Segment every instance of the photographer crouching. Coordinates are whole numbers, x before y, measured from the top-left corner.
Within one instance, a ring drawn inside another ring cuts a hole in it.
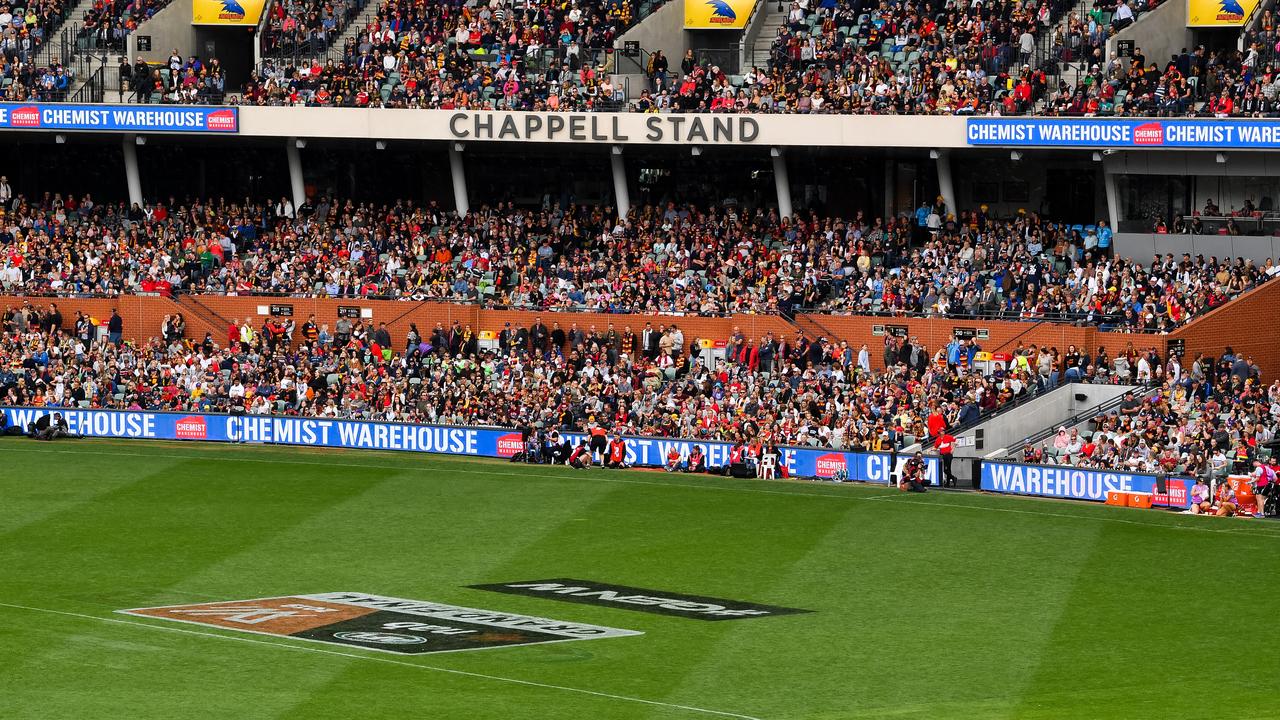
[[[69,438],[80,437],[71,433],[65,417],[59,412],[44,415],[28,425],[27,432],[28,436],[34,439],[49,441],[61,438]]]

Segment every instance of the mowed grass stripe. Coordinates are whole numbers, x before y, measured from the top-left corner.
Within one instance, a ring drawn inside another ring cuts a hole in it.
[[[137,476],[113,472],[111,468],[101,466],[102,458],[91,454],[72,458],[45,452],[8,452],[12,450],[40,450],[30,445],[15,448],[17,443],[28,444],[23,440],[7,439],[0,443],[0,452],[4,453],[3,471],[0,475],[0,544],[4,537],[45,518],[78,505],[90,504],[102,495],[136,480]],[[148,464],[151,471],[182,464],[187,460],[175,458],[158,458]],[[94,482],[82,482],[90,477]]]
[[[70,601],[77,607],[92,607],[95,613],[148,604],[164,604],[175,593],[168,589],[154,596],[154,588],[183,588],[204,569],[236,554],[255,553],[264,539],[301,521],[328,503],[363,492],[371,482],[351,479],[349,470],[343,483],[334,483],[334,494],[318,493],[314,483],[290,483],[286,477],[278,487],[286,493],[263,495],[250,475],[225,473],[225,467],[208,460],[191,460],[179,463],[162,462],[160,467],[136,464],[97,469],[92,477],[77,469],[70,480],[96,484],[114,476],[134,475],[133,479],[87,502],[63,509],[2,538],[0,561],[19,578],[43,578],[43,582],[22,582],[6,588],[5,599],[20,595],[29,602]],[[96,656],[119,660],[122,654],[101,650],[94,638],[78,633],[66,633],[46,627],[42,641],[12,644],[12,666],[40,676]],[[78,552],[58,556],[42,549],[68,543]],[[280,696],[265,693],[256,706],[263,709]],[[228,502],[236,508],[232,515],[222,512]],[[147,665],[146,655],[128,651]],[[301,678],[300,686],[320,678]],[[134,583],[150,588],[138,592]],[[110,687],[98,689],[111,697]],[[152,471],[137,475],[142,466]],[[180,672],[184,668],[167,667],[169,671]]]
[[[131,619],[104,617],[40,607],[0,602],[0,608],[62,617],[207,639],[228,641],[255,646],[335,657],[412,669],[442,675],[446,681],[480,680],[521,690],[551,691],[557,694],[564,693],[586,698],[588,702],[611,701],[611,707],[607,717],[655,717],[653,708],[662,710],[661,717],[697,715],[736,718],[740,720],[762,720],[752,715],[701,707],[681,705],[582,688],[571,687],[442,667],[419,661],[395,659],[360,652],[306,645],[299,640],[260,638],[246,635],[152,623]],[[420,706],[406,700],[406,696],[415,691],[414,683],[407,684],[397,678],[390,687],[394,691],[385,695],[401,711],[412,706],[415,717]],[[475,706],[464,704],[465,711],[455,707],[452,713],[429,715],[433,717],[465,717],[490,716],[491,704]],[[523,715],[542,717],[524,698],[508,702]],[[492,701],[492,690],[474,694],[475,699]],[[644,707],[643,714],[620,709],[632,704]],[[181,700],[161,696],[161,700],[182,708]],[[228,698],[243,698],[245,693],[233,691],[221,697]],[[251,711],[238,713],[235,717],[257,717],[262,715]],[[460,697],[451,692],[447,697],[456,704]],[[323,705],[325,713],[333,713],[333,706]],[[262,675],[255,670],[252,679],[261,679]],[[287,693],[291,688],[284,687],[279,690]],[[185,707],[182,712],[189,713],[191,708]],[[190,677],[183,680],[189,686]],[[511,715],[492,715],[497,718]],[[341,713],[338,717],[351,717]]]
[[[265,596],[264,585],[292,591],[365,590],[589,622],[644,631],[638,637],[437,656],[420,661],[449,670],[734,711],[774,720],[797,718],[1185,717],[1186,687],[1207,699],[1220,692],[1240,701],[1241,716],[1267,717],[1280,663],[1256,625],[1239,619],[1280,591],[1274,525],[1260,521],[1216,520],[1040,500],[944,493],[907,497],[876,487],[732,480],[641,472],[583,472],[427,456],[192,445],[193,466],[231,477],[229,494],[200,491],[190,504],[258,536],[258,542],[220,556],[166,586],[167,573],[134,573],[132,555],[148,561],[165,545],[200,543],[212,524],[146,521],[195,481],[178,475],[152,478],[89,518],[101,545],[119,545],[130,558],[111,558],[83,533],[17,533],[24,553],[41,552],[49,562],[20,559],[24,585],[0,588],[0,602],[57,592],[48,606],[105,616],[107,608],[174,602],[172,594],[217,591],[209,600]],[[409,706],[433,717],[681,717],[666,706],[613,707],[602,698],[403,676],[374,663],[273,660],[233,642],[176,635],[141,651],[126,627],[101,633],[55,622],[55,633],[18,627],[5,614],[0,646],[19,649],[61,642],[54,652],[19,668],[0,705],[37,706],[50,693],[63,716],[177,717],[208,708],[207,716],[341,718],[397,715]],[[811,609],[810,614],[714,623],[470,590],[464,584],[560,575]],[[137,468],[153,468],[147,454],[187,456],[172,444],[86,442],[13,446],[50,466],[55,483],[67,453],[108,450]],[[96,574],[84,585],[66,573],[85,554],[120,577]],[[275,507],[290,502],[308,505],[286,529],[269,529]],[[35,492],[36,480],[0,478],[0,493]],[[334,496],[335,487],[363,484],[365,490]],[[85,485],[119,480],[76,475]],[[124,601],[162,595],[158,603]],[[273,689],[281,697],[254,704]],[[1218,668],[1234,668],[1222,683]]]
[[[1159,703],[1151,696],[1166,693],[1182,700],[1179,718],[1223,717],[1221,704],[1196,700],[1229,697],[1238,717],[1280,717],[1274,706],[1280,664],[1271,633],[1246,620],[1236,633],[1233,618],[1252,617],[1267,626],[1269,622],[1254,612],[1262,607],[1252,593],[1238,594],[1231,589],[1264,572],[1274,578],[1274,557],[1235,550],[1235,542],[1194,535],[1175,545],[1158,542],[1138,529],[1110,526],[1101,528],[1098,542],[1081,550],[1082,571],[1064,605],[1047,646],[1039,654],[1029,687],[1015,716],[1052,719],[1055,708],[1070,707],[1081,716],[1152,717],[1159,713]],[[1267,658],[1244,673],[1231,671],[1236,657]],[[1223,665],[1212,658],[1228,659]]]
[[[717,679],[731,675],[752,693],[752,706],[770,718],[915,716],[904,709],[917,704],[930,709],[919,717],[936,717],[938,704],[983,711],[976,717],[999,717],[1029,680],[1020,658],[1024,650],[1046,642],[1062,593],[1070,591],[1077,567],[1066,547],[1098,526],[1067,523],[1046,529],[1021,516],[986,517],[971,513],[953,517],[920,513],[918,508],[878,503],[864,503],[776,581],[779,587],[810,600],[808,606],[825,618],[825,623],[769,624],[726,638],[728,647],[688,679],[688,691],[693,694],[710,692]],[[1015,575],[994,588],[987,581],[992,564],[1000,561],[999,541],[1014,529],[1027,532],[1037,552],[1060,550],[1043,572],[1024,578]],[[841,679],[807,692],[803,706],[795,704],[793,688],[806,686],[815,671]],[[735,667],[726,660],[762,647],[771,648],[766,662]],[[983,613],[967,612],[959,599],[976,595],[987,598]],[[960,636],[982,638],[983,643],[955,643]],[[969,548],[986,544],[995,552],[976,554]],[[894,677],[914,674],[918,682],[894,682]],[[943,673],[949,678],[944,684],[930,681]]]
[[[717,491],[797,496],[858,502],[886,502],[932,505],[945,509],[998,512],[1035,515],[1049,520],[1070,520],[1124,524],[1183,531],[1247,535],[1280,539],[1280,528],[1272,523],[1252,523],[1236,519],[1190,517],[1158,510],[1149,512],[1107,507],[1091,502],[1075,502],[1027,496],[935,492],[928,496],[904,494],[881,486],[852,483],[838,485],[797,480],[746,480],[707,475],[693,476],[644,470],[622,471],[595,470],[577,471],[558,467],[517,465],[496,459],[396,452],[311,448],[296,446],[254,446],[172,441],[108,440],[94,439],[76,443],[76,447],[90,443],[110,447],[132,447],[138,450],[99,450],[86,452],[127,457],[196,459],[213,458],[229,462],[387,469],[433,466],[464,474],[520,477],[532,481],[567,481],[586,476],[595,481]],[[57,447],[33,446],[14,448],[18,452],[73,454],[86,453],[64,444]],[[345,462],[332,456],[369,458],[402,463],[393,465],[364,462]],[[171,453],[167,449],[208,448],[209,452],[192,455]],[[296,459],[315,456],[331,459]]]
[[[624,487],[598,500],[580,522],[565,523],[511,560],[508,566],[484,581],[501,582],[567,577],[670,592],[786,606],[790,593],[777,591],[777,580],[857,507],[848,503],[812,503],[803,498],[764,497],[751,494],[686,494],[649,486]],[[795,625],[800,615],[711,622],[639,612],[624,605],[598,606],[560,602],[548,597],[504,596],[477,590],[482,596],[529,613],[562,616],[567,613],[599,624],[647,630],[645,645],[618,646],[615,652],[635,651],[633,662],[649,664],[646,671],[628,679],[627,692],[662,697],[671,702],[691,702],[706,695],[685,690],[686,678],[699,674],[708,657],[724,650],[723,638],[737,634],[756,636],[768,626]],[[747,706],[753,707],[759,688],[735,684]],[[760,661],[753,652],[734,655],[729,663],[744,666]],[[696,524],[681,520],[696,514]]]
[[[109,593],[109,605],[121,602],[120,587],[181,588],[184,580],[234,554],[254,548],[266,538],[281,533],[327,507],[362,492],[380,480],[341,469],[314,469],[314,474],[342,474],[343,482],[318,483],[311,479],[229,471],[213,459],[200,459],[156,469],[140,464],[101,469],[99,475],[133,476],[133,480],[97,497],[94,502],[72,506],[5,536],[0,547],[0,562],[18,578],[45,578],[45,582],[32,589],[42,596],[73,597],[81,602],[94,602],[98,592]],[[46,549],[59,546],[76,547],[76,553],[51,555]],[[135,604],[144,604],[148,597],[138,597]],[[271,483],[270,493],[262,490],[266,482]],[[84,477],[86,482],[98,482],[97,478]]]
[[[578,517],[599,496],[626,489],[604,483],[565,485],[526,484],[510,477],[458,476],[434,468],[400,471],[355,501],[334,506],[260,549],[287,557],[319,536],[341,536],[341,546],[327,552],[323,561],[294,569],[294,584],[312,589],[327,580],[326,590],[355,590],[514,612],[518,609],[499,596],[478,597],[464,586],[475,583],[560,523]],[[311,718],[346,707],[353,717],[363,714],[363,699],[350,693],[350,687],[381,688],[393,697],[402,691],[376,666],[349,662],[306,695],[300,695],[275,717]],[[592,643],[570,643],[431,657],[442,664],[481,671],[506,663],[524,679],[554,684],[561,679],[558,662],[520,662],[527,656],[550,658],[592,653],[578,646]],[[450,689],[453,703],[469,705],[475,717],[508,717],[531,701],[526,696],[506,700],[482,686],[465,683]],[[480,522],[460,521],[468,504],[488,509]],[[226,583],[235,583],[242,568],[229,564],[217,568]],[[434,713],[446,711],[427,694],[420,702]],[[402,552],[389,552],[389,548],[410,549],[414,562],[406,569]],[[601,701],[605,716],[617,714],[617,701]],[[572,612],[546,612],[548,617],[584,620]],[[205,584],[219,581],[216,576],[206,575]]]

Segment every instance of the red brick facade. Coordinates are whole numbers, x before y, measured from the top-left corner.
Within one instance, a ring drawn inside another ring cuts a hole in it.
[[[647,321],[656,326],[678,324],[687,338],[724,338],[736,327],[757,340],[767,332],[792,335],[798,328],[813,336],[826,336],[849,342],[856,350],[863,342],[870,346],[873,366],[880,367],[883,336],[874,334],[874,326],[887,325],[905,326],[933,352],[947,343],[956,327],[986,330],[989,338],[979,341],[984,350],[999,351],[1032,344],[1053,346],[1064,352],[1071,343],[1093,354],[1104,345],[1113,357],[1129,343],[1140,349],[1154,346],[1163,354],[1168,339],[1185,339],[1188,358],[1199,352],[1218,354],[1227,345],[1253,356],[1267,378],[1280,373],[1280,350],[1274,318],[1280,303],[1280,282],[1265,285],[1165,336],[1099,332],[1095,328],[1046,323],[819,315],[800,315],[792,323],[778,316],[740,315],[728,318],[541,312],[481,309],[477,306],[435,302],[409,302],[380,300],[278,299],[280,303],[292,305],[296,322],[300,324],[313,312],[319,323],[335,324],[338,306],[355,306],[372,311],[373,322],[386,322],[393,337],[402,339],[412,322],[426,335],[439,322],[449,326],[455,319],[478,330],[499,331],[505,322],[529,324],[540,315],[548,325],[558,321],[567,330],[573,322],[586,330],[593,325],[603,333],[611,322],[620,332],[627,324],[638,333]],[[123,319],[126,337],[137,340],[157,335],[164,315],[181,312],[187,321],[189,337],[199,339],[208,331],[218,339],[225,337],[228,320],[260,319],[259,310],[271,304],[271,298],[206,296],[176,300],[158,297],[127,296],[115,299],[35,298],[0,296],[0,303],[10,306],[27,301],[42,307],[57,301],[69,326],[76,310],[86,311],[102,321],[117,307]]]

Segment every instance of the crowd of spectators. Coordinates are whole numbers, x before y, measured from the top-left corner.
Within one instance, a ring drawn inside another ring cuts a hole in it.
[[[270,4],[262,41],[264,55],[317,55],[325,52],[358,14],[365,4],[364,0],[287,0]]]
[[[16,59],[0,58],[0,99],[9,102],[25,102],[29,101],[54,102],[66,100],[73,87],[74,79],[73,73],[62,65],[55,63],[45,66],[38,66],[34,63]]]
[[[1066,382],[1139,384],[1156,390],[1128,392],[1114,411],[1094,418],[1083,433],[1065,428],[1038,448],[1026,445],[1022,461],[1222,479],[1228,472],[1249,473],[1255,460],[1268,459],[1280,412],[1280,380],[1264,388],[1252,358],[1227,348],[1220,358],[1199,355],[1189,362],[1129,343],[1116,353],[1017,345],[1007,362],[984,366],[976,340],[956,340],[933,352],[914,338],[886,337],[873,371],[871,349],[807,335],[749,337],[735,327],[724,341],[724,359],[710,362],[699,338],[685,335],[677,323],[590,327],[537,317],[530,325],[506,323],[494,342],[482,343],[478,329],[456,322],[423,332],[413,324],[403,338],[393,338],[385,324],[340,318],[333,322],[254,316],[230,323],[223,336],[190,337],[182,315],[167,316],[146,343],[127,342],[119,317],[64,316],[56,301],[40,307],[29,303],[4,309],[0,342],[0,390],[7,405],[224,412],[583,430],[596,425],[626,434],[810,446],[855,451],[898,450],[918,441],[929,442],[1001,408]]]
[[[72,88],[73,72],[40,51],[65,20],[69,5],[63,0],[30,0],[19,5],[8,3],[0,4],[0,100],[11,102],[39,101],[44,102],[65,101]]]
[[[265,61],[228,95],[224,77],[186,77],[186,70],[147,82],[150,96],[177,103],[266,105],[572,111],[702,112],[1111,116],[1273,116],[1280,112],[1280,87],[1273,63],[1280,42],[1267,15],[1245,51],[1184,50],[1162,65],[1137,48],[1130,57],[1106,57],[1106,40],[1158,3],[1147,0],[1098,1],[1084,14],[1069,0],[957,4],[933,2],[872,3],[868,0],[792,1],[765,64],[732,72],[690,51],[675,68],[660,51],[644,57],[644,67],[612,51],[615,38],[638,18],[634,0],[587,0],[551,5],[513,6],[504,2],[418,4],[384,0],[368,22],[336,52],[332,45],[364,8],[360,0],[294,0],[271,4],[263,40]],[[132,28],[165,5],[163,0],[98,1],[85,15],[85,31],[99,45],[115,47]],[[26,84],[14,91],[20,96],[57,100],[40,86]],[[627,89],[620,73],[646,74],[649,87]],[[23,58],[21,47],[4,54]]]
[[[482,346],[477,329],[459,323],[422,330],[412,325],[404,338],[392,338],[385,324],[340,318],[331,324],[310,316],[297,325],[292,318],[248,318],[232,323],[221,337],[189,338],[182,316],[167,316],[149,341],[136,344],[122,340],[117,315],[110,320],[111,334],[98,333],[99,318],[63,316],[56,303],[40,306],[6,307],[0,341],[0,393],[13,405],[233,412],[502,426],[542,425],[563,430],[583,430],[594,423],[618,432],[673,437],[755,441],[857,450],[892,450],[923,439],[1054,386],[1062,376],[1060,367],[1044,367],[1038,348],[1018,348],[1009,364],[984,369],[973,363],[980,349],[973,339],[932,353],[915,338],[888,337],[876,351],[884,369],[872,370],[872,349],[805,335],[748,337],[736,327],[725,340],[725,360],[709,365],[698,338],[685,335],[676,322],[584,328],[538,317],[528,326],[508,323],[498,334],[496,346]],[[1127,380],[1108,371],[1090,373],[1096,383]]]
[[[185,57],[175,48],[164,63],[148,63],[140,55],[134,64],[130,65],[127,57],[121,57],[118,71],[122,92],[128,92],[131,99],[139,103],[184,104],[221,104],[225,98],[226,74],[217,57],[202,61],[196,54]]]
[[[1230,473],[1248,474],[1254,471],[1254,461],[1270,459],[1280,417],[1280,380],[1265,386],[1253,358],[1228,348],[1217,358],[1199,355],[1184,365],[1178,357],[1170,357],[1161,365],[1158,358],[1149,358],[1155,392],[1126,394],[1116,409],[1091,419],[1082,430],[1064,427],[1038,447],[1028,443],[1022,450],[1022,461],[1081,467],[1192,476],[1220,482]]]
[[[374,297],[453,300],[528,309],[721,315],[738,312],[792,314],[801,308],[833,313],[1051,320],[1133,331],[1167,331],[1279,272],[1273,261],[1164,255],[1145,261],[1114,256],[1107,224],[1070,226],[1028,214],[997,220],[980,208],[954,217],[940,204],[897,218],[799,216],[782,219],[773,211],[676,205],[637,207],[623,220],[604,207],[578,206],[526,209],[507,204],[479,207],[462,219],[436,205],[396,201],[383,206],[321,197],[295,208],[285,197],[274,203],[218,200],[127,206],[47,193],[40,199],[15,196],[0,226],[0,246],[5,247],[0,286],[11,292],[70,294],[172,293],[279,294],[300,297]]]
[[[1041,112],[1048,115],[1093,116],[1153,116],[1274,117],[1280,110],[1280,80],[1273,64],[1260,60],[1259,44],[1242,52],[1232,49],[1210,52],[1202,45],[1170,56],[1162,65],[1154,58],[1147,58],[1141,48],[1136,48],[1131,58],[1115,58],[1109,63],[1081,63],[1074,86],[1064,80],[1047,97]]]
[[[613,74],[606,71],[601,59],[614,40],[636,17],[633,1],[602,2],[595,0],[518,7],[499,2],[476,5],[453,3],[414,4],[398,0],[385,0],[368,26],[346,42],[340,59],[296,61],[291,58],[265,63],[244,87],[239,102],[261,105],[300,104],[318,106],[557,110],[621,109],[623,97]]]
[[[93,4],[86,10],[81,19],[78,41],[91,48],[101,49],[124,50],[127,36],[140,25],[168,5],[170,0],[94,0]]]
[[[63,24],[70,6],[65,0],[27,0],[21,3],[7,2],[0,4],[0,54],[10,61],[34,62],[39,50]]]

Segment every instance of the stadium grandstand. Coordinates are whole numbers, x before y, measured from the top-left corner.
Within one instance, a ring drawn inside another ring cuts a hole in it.
[[[1133,620],[1133,608],[1194,608],[1230,580],[1265,595],[1280,509],[1280,336],[1272,322],[1280,291],[1280,39],[1273,0],[563,0],[27,0],[0,6],[0,129],[9,139],[0,177],[0,431],[55,443],[0,440],[15,472],[1,482],[0,560],[32,582],[0,596],[0,616],[89,624],[84,630],[17,631],[20,711],[55,696],[66,716],[175,717],[206,706],[212,715],[280,717],[396,716],[371,690],[397,672],[419,681],[404,697],[457,717],[1183,717],[1167,691],[1116,678],[1155,659],[1201,696],[1224,688],[1190,677],[1199,665],[1242,661],[1268,679],[1276,658],[1242,636],[1186,644],[1186,628]],[[948,678],[908,671],[851,699],[842,679],[813,677],[813,666],[916,667],[934,651]],[[312,651],[281,671],[286,690],[229,670],[279,659],[265,645]],[[80,669],[102,694],[71,692],[75,632],[102,644],[103,662]],[[419,662],[410,655],[590,639],[591,652],[554,646]],[[856,591],[888,619],[850,640]],[[1248,679],[1226,689],[1255,704],[1272,697],[1274,682]],[[211,684],[162,685],[170,666]],[[129,552],[108,558],[90,546],[118,536]],[[126,689],[110,678],[125,666],[146,679]],[[1118,627],[1115,646],[1098,642],[1098,618]],[[1063,667],[1081,673],[1080,692],[1062,692]],[[804,672],[759,668],[762,652]],[[697,652],[665,644],[686,629]],[[995,671],[970,662],[973,647],[991,656]],[[669,521],[669,539],[643,537]]]

